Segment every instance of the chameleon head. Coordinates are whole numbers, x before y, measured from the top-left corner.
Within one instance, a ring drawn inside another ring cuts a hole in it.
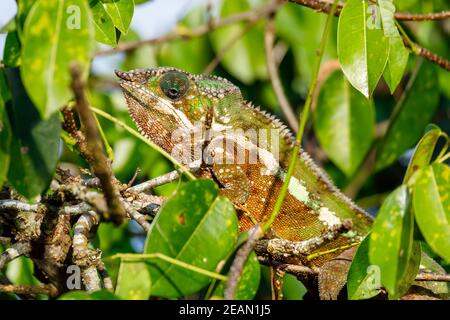
[[[148,138],[170,152],[173,148],[172,133],[176,130],[193,130],[197,126],[206,127],[212,120],[215,108],[231,93],[240,94],[239,89],[227,80],[219,77],[200,75],[193,75],[178,69],[170,67],[160,67],[158,68],[133,70],[128,72],[116,71],[116,75],[120,78],[119,83],[126,99],[130,114],[142,133]]]

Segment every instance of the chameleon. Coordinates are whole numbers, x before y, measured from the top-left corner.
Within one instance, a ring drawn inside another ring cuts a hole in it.
[[[220,185],[220,192],[231,200],[237,210],[241,231],[248,230],[257,223],[266,220],[271,213],[285,178],[295,139],[290,129],[275,117],[245,100],[239,88],[225,78],[212,75],[196,75],[171,67],[157,67],[127,71],[116,71],[131,117],[142,135],[173,155],[182,151],[189,156],[181,157],[181,162],[194,170],[196,177],[212,179]],[[308,154],[300,148],[299,159],[288,186],[288,191],[279,213],[271,228],[270,238],[266,243],[268,251],[287,259],[292,254],[304,265],[319,268],[362,240],[369,231],[374,219],[335,187],[326,173],[316,165]]]

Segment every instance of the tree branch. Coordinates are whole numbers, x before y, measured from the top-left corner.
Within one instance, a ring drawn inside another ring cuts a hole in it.
[[[235,299],[236,293],[236,289],[240,278],[245,264],[249,256],[256,244],[259,239],[264,235],[264,231],[259,223],[249,230],[249,236],[247,240],[238,250],[229,271],[229,276],[225,290],[224,295],[225,300],[231,300]]]
[[[179,179],[180,175],[177,169],[172,171],[155,178],[129,188],[128,190],[136,193],[145,192],[156,187]]]
[[[125,211],[119,198],[119,193],[114,184],[110,164],[105,155],[99,133],[97,128],[97,124],[92,112],[89,107],[89,103],[85,93],[85,84],[82,78],[81,69],[77,64],[73,64],[70,69],[72,78],[72,87],[75,97],[77,109],[84,131],[86,137],[87,149],[88,153],[86,159],[90,164],[95,175],[100,181],[106,200],[108,207],[108,214],[113,222],[120,224],[125,216]]]
[[[450,18],[450,11],[441,11],[443,12],[421,14],[402,12],[395,12],[395,18],[400,21],[416,21],[437,20],[441,20],[445,19]],[[329,13],[332,5],[332,0],[287,0],[290,2],[298,4],[312,9],[318,12]],[[335,16],[339,16],[344,4],[339,3],[336,11]]]
[[[23,255],[30,253],[31,249],[31,244],[27,241],[20,241],[11,245],[10,247],[0,254],[0,270],[2,270],[5,265],[9,262]]]
[[[51,297],[55,297],[58,293],[58,291],[54,286],[50,284],[46,284],[35,286],[18,285],[10,284],[0,284],[0,292],[8,293],[12,293],[20,295],[23,294],[40,294],[47,295]]]
[[[39,205],[35,204],[32,205],[25,202],[20,201],[18,200],[6,199],[4,200],[0,200],[0,210],[5,211],[3,210],[23,211],[34,211],[34,212],[38,210],[38,206]]]
[[[187,40],[193,38],[202,36],[216,29],[234,24],[240,22],[254,22],[262,19],[274,12],[283,4],[276,2],[258,8],[226,17],[218,21],[211,20],[206,24],[199,26],[188,31],[179,31],[154,39],[141,40],[120,44],[114,49],[108,49],[97,52],[97,55],[106,55],[115,53],[128,51],[147,45],[154,45],[177,40]]]
[[[298,123],[297,118],[293,111],[293,109],[288,100],[284,92],[279,75],[274,53],[273,47],[275,39],[275,29],[273,17],[270,17],[266,25],[265,38],[266,63],[271,83],[280,105],[283,113],[290,127],[296,132],[298,131]]]
[[[253,21],[249,23],[246,26],[230,39],[216,55],[212,61],[207,66],[202,73],[205,74],[210,74],[217,66],[222,60],[225,55],[242,37],[254,27],[257,21]]]

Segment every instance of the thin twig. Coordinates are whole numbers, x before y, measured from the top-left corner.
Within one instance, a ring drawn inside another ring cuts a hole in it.
[[[450,71],[450,61],[438,55],[423,47],[422,47],[416,43],[414,43],[414,46],[417,51],[418,49],[418,55],[435,64],[448,71]],[[412,48],[408,45],[407,46],[408,48]]]
[[[85,202],[81,202],[81,203],[74,205],[61,207],[58,211],[58,214],[63,215],[61,214],[66,214],[74,216],[80,215],[85,213],[93,209],[93,207],[89,205],[89,204]]]
[[[126,189],[130,188],[133,184],[139,175],[141,171],[140,168],[137,168],[135,171],[135,172],[132,177],[128,182],[126,186]]]
[[[131,206],[126,200],[122,200],[122,204],[125,208],[127,212],[133,220],[134,220],[143,228],[146,233],[150,230],[151,224],[147,221],[146,216],[140,213]]]
[[[101,261],[100,261],[97,266],[97,269],[101,276],[103,281],[103,284],[104,288],[110,291],[114,291],[112,280],[106,268],[104,263]]]
[[[416,21],[437,20],[441,20],[446,19],[450,17],[450,11],[441,11],[443,12],[421,14],[401,12],[396,12],[394,17],[398,20],[407,21]],[[302,6],[310,8],[318,12],[329,13],[333,2],[330,0],[287,0],[290,2],[298,4]],[[336,11],[334,16],[339,16],[341,11],[343,7],[343,4],[339,3]]]
[[[171,257],[157,252],[158,253],[142,254],[130,254],[124,253],[116,254],[105,259],[109,260],[120,259],[124,261],[144,261],[154,259],[159,259],[167,262],[182,268],[204,275],[211,278],[223,281],[227,281],[228,278],[226,276],[213,272],[204,269],[177,259]]]
[[[73,64],[70,69],[72,78],[72,89],[74,93],[78,112],[84,131],[86,138],[88,155],[86,160],[89,162],[96,177],[98,177],[102,186],[108,207],[108,216],[105,218],[110,218],[114,223],[121,224],[125,215],[125,211],[119,199],[119,192],[114,184],[110,165],[103,149],[102,143],[95,118],[89,107],[89,103],[86,96],[85,89],[85,84],[82,78],[81,69],[77,64]]]
[[[167,158],[168,160],[172,162],[175,167],[176,167],[192,180],[196,179],[194,175],[190,172],[188,168],[179,162],[169,153],[156,144],[152,142],[144,137],[138,132],[123,122],[114,117],[100,109],[91,106],[91,110],[96,114],[99,115],[108,120],[121,127],[137,138],[142,141],[160,154]]]
[[[450,282],[450,274],[443,274],[445,275],[440,274],[436,274],[420,273],[421,274],[417,274],[415,280],[418,281],[429,281],[446,282]]]
[[[253,21],[249,23],[237,33],[226,43],[224,45],[220,51],[218,52],[214,58],[203,71],[202,74],[210,74],[217,66],[222,60],[226,54],[242,37],[254,27],[257,21]]]
[[[268,72],[271,82],[273,88],[283,113],[290,127],[296,132],[298,131],[298,123],[297,118],[293,111],[293,109],[288,100],[284,92],[279,75],[278,71],[278,67],[275,59],[274,52],[275,29],[274,20],[272,16],[268,21],[266,26],[265,35],[265,41],[266,61]]]
[[[128,190],[131,191],[139,193],[144,192],[146,192],[158,186],[177,180],[180,176],[178,171],[177,170],[173,170],[173,171],[167,173],[153,179],[144,182],[135,186],[129,188]]]
[[[264,231],[260,224],[256,224],[249,232],[249,236],[246,242],[239,248],[237,252],[230,268],[229,275],[229,279],[228,279],[224,294],[224,298],[228,300],[234,300],[236,296],[236,289],[243,270],[245,264],[249,256],[256,244],[259,239],[264,235]]]
[[[299,120],[300,124],[299,129],[296,135],[295,143],[292,151],[285,179],[270,216],[263,226],[265,231],[269,230],[273,222],[274,222],[280,211],[285,197],[288,190],[289,183],[297,164],[300,147],[311,107],[314,94],[316,89],[320,67],[327,42],[328,36],[330,33],[333,19],[331,19],[337,7],[338,0],[334,0],[333,6],[328,16],[318,51],[311,82],[307,97]]]
[[[32,204],[32,205],[22,201],[9,199],[5,199],[7,200],[0,200],[0,210],[4,210],[25,211],[34,211],[34,212],[38,210],[38,205],[36,204]]]
[[[99,223],[99,215],[93,211],[84,214],[79,218],[74,227],[74,233],[72,246],[73,250],[73,261],[80,267],[83,283],[88,292],[92,292],[101,289],[100,280],[97,271],[97,267],[100,262],[101,252],[98,250],[93,250],[88,248],[88,241],[89,233],[93,226]]]
[[[0,270],[2,270],[5,265],[11,261],[23,255],[30,253],[31,249],[31,244],[27,241],[20,241],[11,245],[10,247],[0,254]]]
[[[0,284],[0,292],[18,294],[40,294],[47,295],[51,297],[57,296],[58,292],[58,291],[53,285],[49,284],[45,284],[34,286],[21,285],[9,284]]]
[[[158,38],[128,42],[119,45],[114,49],[108,49],[97,52],[97,55],[105,55],[133,50],[146,45],[155,45],[177,40],[186,40],[202,36],[216,29],[234,24],[240,22],[246,21],[251,22],[261,20],[269,14],[276,11],[282,4],[278,3],[270,3],[270,4],[251,10],[226,17],[216,22],[215,21],[211,21],[205,24],[192,29],[187,32],[177,31],[179,32],[170,33],[164,36]]]
[[[410,41],[409,39],[404,39],[409,41],[409,45],[406,46],[414,53],[424,58],[446,70],[450,71],[450,61],[426,49],[415,43]],[[450,17],[450,11],[444,11],[439,13],[423,14],[399,13],[400,12],[395,13],[395,18],[400,21],[401,20],[405,21],[409,20],[413,21],[430,20],[434,20],[445,19]],[[324,0],[288,0],[290,2],[313,9],[317,12],[325,13],[329,13],[331,9],[332,1]],[[341,11],[343,7],[342,4],[338,4],[337,10],[335,11],[334,16],[339,16]]]
[[[267,266],[271,266],[284,271],[297,277],[303,277],[306,275],[315,275],[318,273],[317,272],[308,267],[300,265],[290,264],[284,263],[274,260],[259,256],[258,261],[262,264]]]

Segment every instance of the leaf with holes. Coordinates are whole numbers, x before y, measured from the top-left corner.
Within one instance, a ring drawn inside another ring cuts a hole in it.
[[[218,195],[218,186],[211,180],[195,180],[187,183],[180,188],[175,195],[164,204],[152,225],[145,246],[145,253],[160,253],[203,269],[211,271],[215,270],[219,262],[225,259],[230,253],[236,243],[238,232],[238,223],[236,214],[232,203],[227,199]],[[198,291],[209,283],[212,279],[198,273],[180,267],[161,260],[153,260],[148,262],[152,283],[151,295],[172,298],[189,295]]]
[[[379,267],[381,272],[381,281],[383,285],[388,291],[390,299],[396,299],[405,293],[414,280],[419,268],[421,251],[419,245],[413,240],[414,222],[413,215],[410,209],[410,197],[407,185],[401,185],[389,195],[383,203],[373,225],[370,236],[369,253],[369,259],[371,264]]]
[[[46,119],[65,104],[71,98],[69,66],[73,62],[77,62],[83,70],[83,74],[87,77],[93,46],[94,30],[89,8],[85,0],[62,0],[58,1],[46,0],[39,0],[32,8],[25,23],[23,40],[21,76],[25,87],[30,97],[42,116]]]
[[[347,276],[347,285],[348,299],[353,300],[369,299],[379,294],[381,289],[380,268],[370,264],[369,257],[369,249],[370,235],[368,235],[361,243],[358,248],[352,261],[352,263]]]
[[[112,46],[116,46],[116,30],[113,22],[110,16],[106,11],[104,6],[101,0],[91,0],[89,4],[91,9],[94,24],[95,28],[95,36],[96,40],[102,43]]]
[[[348,176],[352,176],[363,160],[371,145],[374,136],[375,118],[373,103],[369,101],[360,93],[351,86],[340,71],[334,71],[327,79],[321,88],[317,103],[317,108],[314,114],[314,128],[320,143],[323,148],[332,161]]]
[[[385,68],[389,53],[389,43],[383,32],[377,10],[377,6],[372,4],[368,6],[369,0],[349,0],[346,3],[340,15],[338,27],[338,56],[343,71],[346,77],[355,88],[368,98],[371,96]]]
[[[450,170],[449,166],[440,163],[436,163],[423,169],[418,178],[414,184],[413,200],[415,216],[419,227],[425,239],[434,251],[442,257],[448,262],[450,262]]]

